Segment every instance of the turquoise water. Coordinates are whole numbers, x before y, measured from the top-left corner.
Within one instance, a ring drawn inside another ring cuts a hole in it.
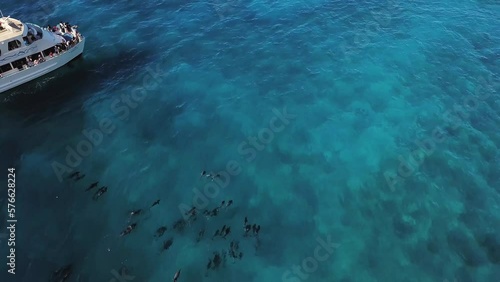
[[[177,270],[182,269],[179,281],[500,281],[500,95],[500,6],[498,1],[266,1],[211,1],[61,1],[54,3],[40,1],[2,2],[2,12],[15,18],[44,25],[62,20],[78,25],[87,39],[84,57],[57,72],[2,95],[0,107],[2,180],[7,177],[6,167],[15,166],[17,181],[16,276],[1,272],[2,281],[47,281],[54,269],[73,263],[72,281],[170,281]],[[206,264],[216,251],[227,250],[232,240],[238,240],[243,258],[234,262],[229,256],[224,266],[206,272]],[[201,209],[198,219],[179,231],[171,227],[193,203]],[[97,202],[85,189],[95,180],[109,189]],[[244,237],[244,217],[261,226],[259,237]],[[207,220],[201,212],[233,199],[233,205]],[[233,230],[227,239],[210,239],[215,230],[226,224]],[[68,180],[64,167],[87,175],[79,181]],[[137,229],[124,238],[118,235],[131,222],[138,222]],[[7,219],[6,192],[0,195],[2,222]],[[219,172],[222,176],[213,181],[200,175],[201,170]],[[162,225],[169,226],[162,239],[154,239],[155,230]],[[164,240],[174,238],[170,249],[160,253]],[[5,234],[0,239],[3,259],[7,255]],[[144,212],[130,221],[129,211],[141,208]],[[122,267],[127,267],[129,275],[116,275]],[[205,236],[197,243],[198,232],[204,228]],[[162,199],[159,205],[148,209],[156,199]],[[324,241],[330,241],[332,246],[324,248]]]

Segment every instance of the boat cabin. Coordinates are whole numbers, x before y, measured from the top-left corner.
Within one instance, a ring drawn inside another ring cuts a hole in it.
[[[23,37],[27,36],[27,31],[24,24],[18,20],[13,19],[6,17],[2,17],[0,20],[0,56],[1,56],[8,52],[16,49],[22,47]]]
[[[7,17],[2,17],[0,20],[0,57],[8,52],[9,52],[21,47],[28,46],[35,41],[41,39],[43,36],[43,32],[40,27],[30,24],[23,24],[21,21]]]

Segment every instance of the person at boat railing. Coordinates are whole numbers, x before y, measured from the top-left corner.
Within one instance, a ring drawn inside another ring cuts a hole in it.
[[[71,28],[71,33],[73,37],[77,44],[78,43],[81,41],[81,34],[77,31],[77,27],[76,25]]]
[[[61,35],[63,34],[60,29],[56,26],[55,25],[52,29],[52,32],[56,33],[57,35]]]
[[[59,25],[58,23],[59,29],[60,29],[62,33],[66,33],[68,32],[66,28],[66,24],[61,21],[60,21]]]
[[[34,63],[30,55],[27,59],[27,63],[28,67],[30,67],[34,66]]]
[[[62,33],[71,33],[72,29],[72,26],[67,22],[60,21],[59,25],[58,25]]]
[[[68,32],[72,29],[73,26],[67,22],[65,23],[66,29]],[[75,27],[76,29],[76,26]]]
[[[30,65],[31,59],[31,57],[30,57],[28,62],[28,66],[35,66],[41,63],[45,62],[45,59],[39,54],[37,58],[38,59],[35,59]]]
[[[66,45],[66,41],[64,41],[56,45],[56,52],[62,53],[63,52],[67,50]]]

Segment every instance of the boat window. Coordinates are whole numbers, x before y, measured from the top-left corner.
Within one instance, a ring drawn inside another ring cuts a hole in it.
[[[18,40],[13,40],[8,43],[8,50],[10,51],[18,48],[21,47],[21,42]]]
[[[44,58],[45,57],[47,57],[51,55],[52,53],[52,56],[55,52],[55,48],[54,47],[50,47],[52,48],[49,48],[43,51]]]
[[[2,72],[6,72],[12,70],[12,68],[10,64],[11,63],[0,66],[0,71]]]
[[[42,57],[42,53],[40,52],[32,55],[31,56],[31,57],[33,60],[38,59]]]
[[[15,68],[17,68],[21,70],[25,67],[22,66],[27,65],[27,63],[26,58],[23,58],[12,62],[12,66]]]
[[[36,38],[31,34],[26,35],[28,36],[23,37],[23,39],[26,45],[29,45],[35,41],[36,41]]]
[[[27,58],[31,58],[31,59],[35,64],[35,65],[37,64],[45,61],[45,59],[40,51],[39,53],[37,53],[27,57]]]
[[[43,38],[43,32],[42,28],[37,25],[33,24],[27,24],[28,28],[28,35],[30,35],[30,33],[33,37],[33,41],[35,41]]]

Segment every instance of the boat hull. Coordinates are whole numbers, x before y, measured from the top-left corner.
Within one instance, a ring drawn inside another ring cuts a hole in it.
[[[33,66],[13,74],[0,78],[0,93],[4,92],[23,84],[31,81],[42,76],[51,72],[65,65],[82,54],[84,49],[85,42],[85,38],[81,38],[83,39],[77,44],[70,49],[64,52],[57,56],[50,58],[46,58],[46,61],[35,66]]]

